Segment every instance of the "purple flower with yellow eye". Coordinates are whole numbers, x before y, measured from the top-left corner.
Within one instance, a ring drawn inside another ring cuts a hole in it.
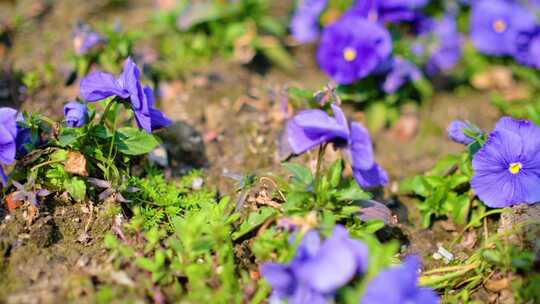
[[[538,69],[540,69],[540,26],[537,26],[532,29],[524,31],[518,32],[516,39],[516,46],[514,51],[513,56],[519,63]]]
[[[368,249],[362,242],[350,238],[346,229],[342,226],[337,225],[334,229],[332,235],[324,241],[321,241],[319,234],[313,230],[309,231],[303,238],[292,261],[286,264],[268,263],[262,265],[261,270],[262,275],[272,287],[273,291],[271,300],[279,301],[288,300],[289,304],[318,303],[323,304],[332,299],[336,291],[347,284],[358,274],[363,274],[367,270]]]
[[[386,173],[375,161],[374,157],[373,146],[368,132],[360,123],[351,123],[350,126],[342,110],[337,106],[333,104],[331,106],[334,113],[334,117],[330,116],[321,110],[306,110],[301,112],[291,119],[287,125],[286,130],[286,135],[288,143],[292,150],[296,154],[301,154],[317,146],[327,143],[332,143],[339,148],[343,148],[347,160],[351,165],[354,178],[360,186],[367,188],[385,185],[388,181],[388,177]]]
[[[292,17],[290,29],[293,36],[298,43],[307,43],[315,41],[319,37],[320,31],[320,27],[318,21],[318,19],[327,4],[327,0],[304,0],[300,2]]]
[[[471,38],[474,45],[480,52],[489,55],[508,55],[513,53],[515,47],[517,34],[521,31],[534,28],[536,24],[536,17],[519,4],[501,0],[481,0],[473,3],[471,14]]]
[[[100,72],[95,72],[82,79],[80,87],[81,94],[87,101],[92,102],[98,101],[113,96],[121,100],[129,101],[139,128],[143,129],[150,133],[154,128],[167,126],[171,123],[161,112],[153,107],[154,100],[152,90],[148,87],[143,87],[140,81],[140,71],[134,62],[129,57],[125,62],[123,72],[117,80],[112,74]]]
[[[16,139],[17,137],[17,110],[8,107],[0,108],[0,180],[4,186],[7,181],[7,177],[3,170],[2,165],[8,165],[12,164],[15,160],[17,149]]]
[[[386,75],[382,87],[385,93],[393,93],[397,91],[400,87],[409,82],[414,82],[418,81],[422,78],[422,74],[419,68],[410,62],[400,57],[396,57],[392,59],[390,71]]]
[[[75,28],[74,33],[74,38],[73,42],[76,55],[84,55],[94,48],[105,43],[105,39],[98,33],[94,31],[86,24],[82,23],[78,23]]]
[[[529,121],[515,119],[508,117],[503,117],[499,121],[480,150],[474,155],[472,163],[473,171],[473,176],[471,180],[471,186],[480,199],[488,206],[494,208],[500,208],[522,203],[532,204],[540,201],[540,128]]]
[[[390,304],[401,304],[405,303],[416,304],[438,304],[440,300],[437,294],[432,290],[428,288],[418,286],[418,272],[420,268],[420,260],[415,256],[410,256],[405,259],[402,265],[389,268],[381,272],[374,278],[368,284],[361,299],[360,303],[365,304],[377,304],[381,303]]]
[[[317,54],[317,60],[321,68],[335,81],[340,84],[351,84],[358,80],[367,76],[372,72],[383,62],[388,58],[392,50],[392,45],[389,32],[381,25],[362,18],[351,16],[343,18],[327,27],[323,32],[319,48]]]
[[[86,105],[73,101],[68,103],[64,107],[64,115],[66,124],[68,127],[77,128],[82,126],[86,124],[88,119],[88,110]]]

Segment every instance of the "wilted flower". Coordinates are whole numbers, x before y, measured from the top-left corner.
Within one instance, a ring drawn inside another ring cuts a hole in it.
[[[453,141],[460,144],[467,145],[473,142],[475,139],[465,133],[465,130],[469,130],[469,132],[479,135],[481,135],[483,132],[475,126],[467,122],[459,120],[453,120],[450,124],[447,130],[448,137]]]
[[[135,187],[128,186],[122,185],[119,187],[114,187],[110,181],[103,180],[96,178],[90,177],[86,179],[89,183],[102,190],[98,197],[99,201],[103,201],[107,199],[112,197],[116,202],[123,203],[127,203],[132,201],[125,199],[121,192],[123,191],[129,193],[134,193],[139,191],[139,189]]]
[[[73,42],[75,51],[77,55],[85,55],[93,48],[104,43],[105,39],[98,33],[94,31],[86,24],[82,23],[78,23],[74,31],[74,38]]]
[[[391,60],[390,69],[386,76],[385,80],[382,87],[386,93],[393,93],[397,91],[400,87],[409,82],[414,82],[419,80],[422,78],[422,74],[418,67],[406,60],[400,57],[396,57]]]
[[[324,29],[317,55],[317,60],[321,68],[335,81],[340,84],[350,84],[362,78],[367,76],[379,66],[391,54],[392,46],[390,35],[388,31],[384,27],[377,23],[371,22],[366,19],[349,16],[343,18]]]
[[[323,110],[307,110],[301,112],[289,121],[286,131],[286,135],[290,146],[295,154],[301,154],[312,148],[325,143],[332,142],[338,147],[343,147],[348,160],[353,170],[353,174],[357,182],[363,187],[374,187],[386,184],[388,180],[386,172],[375,162],[373,152],[372,142],[366,129],[358,123],[352,123],[350,127],[342,110],[337,106],[333,104],[331,106],[334,113],[334,117],[330,117]]]
[[[165,127],[171,123],[159,110],[153,108],[153,91],[148,87],[142,87],[140,80],[140,73],[135,63],[129,57],[125,62],[123,72],[117,80],[113,75],[101,72],[95,72],[82,79],[80,87],[81,95],[88,101],[93,102],[113,96],[123,100],[129,100],[139,128],[143,129],[150,132],[156,128],[152,127]]]
[[[327,0],[305,0],[300,2],[292,17],[290,29],[295,40],[301,43],[307,43],[315,41],[318,37],[320,33],[320,28],[317,20],[327,4]]]
[[[366,18],[370,21],[375,22],[386,22],[395,23],[403,21],[412,21],[415,17],[417,13],[417,9],[421,8],[427,4],[429,0],[356,0],[349,10],[344,14],[347,16],[353,16]]]
[[[505,207],[520,203],[532,204],[540,201],[540,128],[536,126],[530,121],[518,120],[508,117],[503,117],[499,121],[483,146],[474,156],[472,163],[474,173],[471,182],[471,186],[480,199],[488,206],[494,208]]]
[[[67,127],[77,128],[82,126],[87,123],[88,117],[88,110],[86,105],[74,101],[67,103],[64,107],[64,115]]]
[[[12,200],[17,201],[29,202],[35,206],[39,205],[41,198],[49,195],[51,193],[45,189],[36,189],[33,178],[30,176],[25,186],[14,180],[12,181],[13,185],[17,190],[11,194]]]
[[[435,304],[439,303],[439,298],[435,292],[428,288],[418,286],[418,271],[420,267],[420,260],[415,256],[411,256],[406,258],[402,265],[396,267],[392,267],[382,271],[372,280],[368,284],[360,303],[365,304],[377,304],[381,303],[390,304],[401,304],[405,303],[416,304]]]
[[[16,141],[17,135],[17,110],[8,107],[0,108],[0,172],[1,182],[5,185],[7,181],[7,177],[5,174],[1,165],[8,165],[12,164],[15,160],[17,149]]]
[[[516,39],[516,46],[514,51],[513,56],[519,63],[538,69],[540,69],[540,26],[537,26],[532,29],[519,32]]]
[[[454,18],[449,15],[440,20],[434,20],[424,17],[420,17],[417,23],[417,30],[419,34],[418,41],[412,45],[412,49],[415,54],[420,57],[425,58],[426,64],[426,70],[428,74],[432,75],[449,70],[457,64],[462,54],[461,49],[463,38],[459,33]]]
[[[535,16],[518,4],[507,1],[499,0],[481,0],[474,2],[471,13],[471,38],[475,47],[482,53],[490,55],[507,55],[513,53],[515,46],[517,33],[521,31],[533,28],[537,22]]]
[[[365,272],[367,265],[368,253],[367,248],[362,242],[350,238],[346,229],[341,226],[336,226],[331,236],[323,242],[316,231],[312,230],[304,236],[292,261],[286,264],[267,263],[262,265],[261,272],[265,279],[269,282],[273,289],[272,299],[283,300],[287,299],[289,304],[316,303],[326,303],[326,300],[332,298],[334,293],[353,279],[357,274]]]

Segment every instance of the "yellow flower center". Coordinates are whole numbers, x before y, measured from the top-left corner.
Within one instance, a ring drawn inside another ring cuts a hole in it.
[[[514,163],[512,163],[510,164],[508,169],[512,174],[516,174],[520,172],[522,168],[522,164],[518,162]]]
[[[345,60],[350,62],[356,59],[357,55],[357,53],[355,49],[350,47],[346,47],[343,52],[343,56]]]
[[[369,10],[371,11],[368,14],[367,19],[372,22],[377,22],[378,18],[378,14],[377,11],[373,10]]]
[[[503,20],[499,19],[497,19],[497,20],[493,22],[493,29],[498,33],[502,33],[507,30],[507,25]]]

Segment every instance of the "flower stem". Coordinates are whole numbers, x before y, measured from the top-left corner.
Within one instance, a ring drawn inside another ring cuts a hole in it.
[[[321,208],[322,206],[320,191],[321,193],[320,185],[321,187],[322,171],[322,164],[324,157],[324,153],[326,149],[327,144],[323,144],[319,146],[318,154],[316,167],[316,171],[314,185],[314,189],[316,196],[316,200],[317,208]]]
[[[104,124],[106,118],[113,104],[116,102],[117,98],[116,97],[114,98],[108,102],[103,112],[103,114],[101,118],[99,123],[102,124]]]

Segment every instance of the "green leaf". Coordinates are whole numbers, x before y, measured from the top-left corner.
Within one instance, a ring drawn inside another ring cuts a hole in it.
[[[435,165],[429,172],[430,175],[443,175],[447,174],[456,166],[457,166],[460,160],[460,156],[458,155],[448,155],[437,161]]]
[[[118,150],[124,154],[129,155],[140,155],[148,153],[152,151],[159,143],[155,136],[146,132],[145,131],[130,127],[125,127],[117,130],[115,134],[115,145]]]
[[[432,190],[432,188],[428,182],[426,181],[426,177],[422,176],[416,176],[413,178],[404,180],[400,185],[400,190],[399,188],[400,193],[407,194],[411,193],[425,197],[429,196]]]
[[[67,153],[69,153],[65,150],[56,150],[56,151],[50,154],[49,157],[51,161],[56,161],[61,162],[67,160]]]
[[[58,143],[61,147],[65,147],[73,144],[83,135],[82,128],[63,128],[60,133],[59,137],[58,138]]]
[[[86,195],[86,184],[80,179],[76,177],[72,177],[71,179],[66,179],[64,182],[64,186],[65,190],[69,193],[74,200],[79,201],[83,201]]]
[[[342,160],[338,160],[333,163],[329,169],[328,174],[330,185],[330,186],[334,188],[338,186],[341,179],[342,169]]]
[[[470,200],[468,196],[466,195],[462,195],[448,201],[450,202],[447,203],[451,204],[452,216],[453,219],[456,224],[461,225],[465,225],[467,222],[470,206]]]
[[[365,222],[365,227],[366,232],[370,233],[374,233],[378,231],[384,227],[385,225],[384,221],[380,220],[370,220]]]
[[[336,193],[336,196],[337,200],[342,201],[366,200],[371,198],[371,195],[367,192],[366,192],[362,189],[360,187],[355,181],[351,181],[348,187],[340,190]]]
[[[233,233],[232,236],[233,240],[236,240],[240,238],[258,227],[271,217],[275,215],[278,212],[274,209],[269,207],[262,207],[257,212],[253,212],[248,215],[246,220],[240,225],[239,230]]]
[[[106,139],[111,137],[113,135],[109,129],[102,125],[96,125],[95,127],[91,129],[92,134],[93,134],[97,137],[102,139]]]
[[[313,176],[309,169],[299,164],[291,163],[284,163],[283,166],[287,168],[292,174],[293,172],[293,178],[306,185],[311,185],[313,182]]]

